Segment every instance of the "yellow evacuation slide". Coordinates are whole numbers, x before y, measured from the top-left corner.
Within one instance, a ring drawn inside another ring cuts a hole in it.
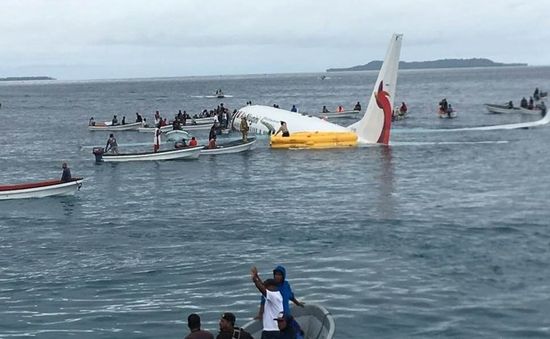
[[[272,148],[286,149],[291,148],[322,149],[356,147],[358,136],[353,132],[295,132],[286,137],[279,135],[271,135],[270,140],[270,144]]]

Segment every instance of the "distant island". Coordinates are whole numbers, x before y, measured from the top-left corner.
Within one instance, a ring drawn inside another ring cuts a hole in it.
[[[45,76],[31,76],[27,77],[10,77],[0,78],[0,81],[19,81],[38,80],[56,80],[56,79],[51,77]]]
[[[460,68],[483,67],[498,67],[521,66],[527,66],[527,63],[502,63],[494,62],[488,59],[482,58],[472,58],[470,59],[441,59],[432,61],[410,62],[400,61],[399,66],[400,69],[423,69],[446,68]],[[380,70],[383,61],[376,60],[363,65],[360,65],[347,68],[330,68],[326,70],[327,72],[346,71]]]

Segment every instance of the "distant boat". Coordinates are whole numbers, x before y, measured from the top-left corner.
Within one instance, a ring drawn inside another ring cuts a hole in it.
[[[358,118],[362,112],[353,110],[353,111],[332,112],[327,112],[325,113],[321,112],[315,113],[315,115],[321,118],[331,119],[346,118],[348,119],[353,118]]]
[[[510,108],[508,105],[488,104],[484,104],[486,108],[490,113],[501,114],[515,113],[530,114],[541,114],[541,110],[536,108],[534,109],[530,109],[519,107],[514,107]]]
[[[167,150],[155,152],[127,153],[111,154],[113,153],[104,153],[104,149],[101,147],[95,147],[92,152],[95,156],[97,162],[119,162],[142,161],[158,161],[167,160],[190,159],[197,159],[201,152],[203,146],[196,146],[187,148]]]
[[[51,196],[56,196],[73,195],[79,190],[82,185],[83,178],[74,178],[70,181],[66,182],[62,182],[58,179],[35,182],[16,184],[0,185],[0,200],[20,199],[29,198],[39,198]]]
[[[333,316],[323,306],[315,304],[308,304],[303,307],[293,307],[291,313],[296,321],[299,323],[301,328],[304,332],[304,339],[331,339],[334,337],[335,329],[335,322]],[[254,320],[247,323],[243,326],[243,329],[250,333],[255,338],[261,338],[263,328],[261,320]]]
[[[212,155],[229,154],[242,152],[250,150],[255,147],[256,139],[254,138],[249,138],[245,143],[241,139],[232,141],[227,143],[219,144],[216,148],[210,149],[205,146],[201,151],[201,155]]]
[[[103,123],[97,123],[94,125],[89,125],[88,128],[91,131],[118,131],[137,130],[142,126],[142,122],[134,122],[136,123],[120,124],[114,125]]]

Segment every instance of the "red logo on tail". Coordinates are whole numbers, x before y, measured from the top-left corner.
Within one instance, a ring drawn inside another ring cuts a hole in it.
[[[378,91],[375,95],[376,102],[378,107],[382,109],[384,113],[384,122],[382,131],[377,142],[378,143],[388,144],[389,142],[391,125],[392,117],[392,109],[391,104],[389,98],[389,93],[383,90],[383,81],[381,81],[379,85]]]

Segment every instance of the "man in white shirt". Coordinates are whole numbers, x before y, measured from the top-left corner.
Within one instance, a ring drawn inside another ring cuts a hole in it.
[[[256,267],[254,266],[251,270],[251,277],[256,287],[262,294],[265,297],[266,301],[264,308],[263,316],[262,320],[263,324],[263,329],[261,339],[275,339],[279,338],[280,333],[276,319],[279,313],[283,311],[283,299],[281,294],[278,290],[276,282],[274,279],[268,279],[263,282],[260,278]]]

